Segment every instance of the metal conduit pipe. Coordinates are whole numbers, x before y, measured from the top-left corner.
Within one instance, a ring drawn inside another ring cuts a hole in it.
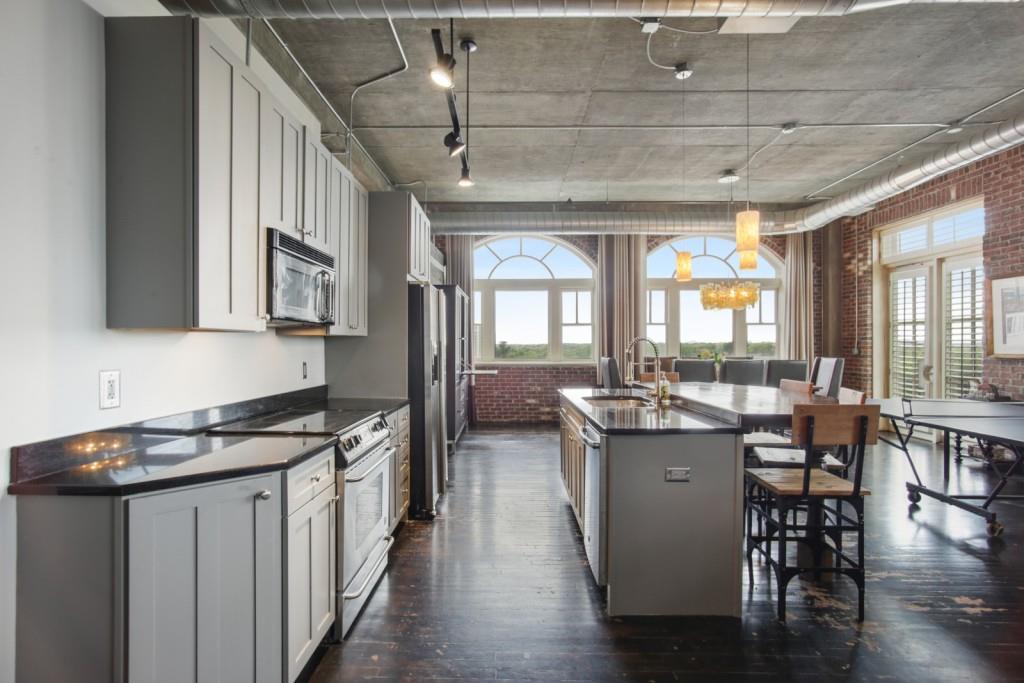
[[[734,216],[723,206],[666,211],[502,211],[488,212],[466,211],[440,211],[429,214],[434,234],[490,234],[513,233],[564,234],[664,234],[729,232],[735,228]],[[784,234],[817,229],[841,217],[859,213],[875,204],[960,167],[1024,143],[1024,114],[1011,120],[992,126],[964,141],[952,144],[916,163],[902,166],[861,186],[831,199],[799,209],[763,212],[761,220],[762,234]]]
[[[552,0],[464,0],[445,2],[431,0],[162,0],[163,5],[174,14],[207,16],[240,17],[250,16],[267,19],[450,19],[492,18],[639,17],[666,18],[747,16],[752,17],[797,17],[836,16],[899,5],[971,2],[1017,2],[1021,0],[726,0]]]

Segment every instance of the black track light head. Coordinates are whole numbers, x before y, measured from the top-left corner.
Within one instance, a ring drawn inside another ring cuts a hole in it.
[[[444,138],[444,144],[448,150],[449,156],[454,158],[463,152],[466,148],[466,144],[461,136],[452,131],[447,134]]]
[[[466,188],[474,186],[475,184],[470,174],[470,169],[467,167],[463,167],[460,179],[458,181],[458,186],[462,188]]]

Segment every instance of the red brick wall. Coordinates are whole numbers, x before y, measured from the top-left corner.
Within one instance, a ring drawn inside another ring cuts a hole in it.
[[[563,387],[596,387],[596,368],[594,364],[574,365],[486,365],[478,364],[476,369],[497,369],[497,376],[477,375],[473,389],[473,400],[476,423],[557,423],[559,418],[559,404],[557,390]]]
[[[842,278],[842,308],[838,313],[842,319],[842,352],[846,359],[845,385],[871,392],[872,314],[872,231],[879,227],[976,196],[983,196],[986,213],[986,233],[983,245],[983,258],[986,275],[990,279],[1024,274],[1024,145],[959,169],[883,202],[873,211],[854,218],[842,219],[844,268]],[[1019,399],[1024,398],[1024,360],[990,358],[985,360],[984,381],[994,383],[1002,392],[1010,393]],[[855,272],[856,254],[860,255],[859,287]],[[858,340],[859,356],[852,356],[854,340]],[[832,316],[834,312],[822,311],[823,316]]]

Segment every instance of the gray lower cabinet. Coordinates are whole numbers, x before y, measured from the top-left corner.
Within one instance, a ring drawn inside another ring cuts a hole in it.
[[[287,681],[294,681],[334,623],[336,616],[335,588],[336,584],[336,508],[338,501],[335,485],[331,485],[285,519],[286,601],[285,643],[287,655]]]
[[[281,669],[281,477],[275,474],[131,498],[127,502],[127,645],[128,679],[134,683],[165,681],[280,681]]]

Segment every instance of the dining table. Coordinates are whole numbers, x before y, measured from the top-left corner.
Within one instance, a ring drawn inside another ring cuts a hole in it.
[[[713,382],[682,382],[668,384],[672,404],[739,427],[745,432],[760,430],[782,430],[792,428],[793,406],[800,404],[836,404],[837,399],[816,394],[806,394],[782,390],[776,387],[756,385],[742,385]],[[655,382],[632,382],[634,386],[655,390]]]

